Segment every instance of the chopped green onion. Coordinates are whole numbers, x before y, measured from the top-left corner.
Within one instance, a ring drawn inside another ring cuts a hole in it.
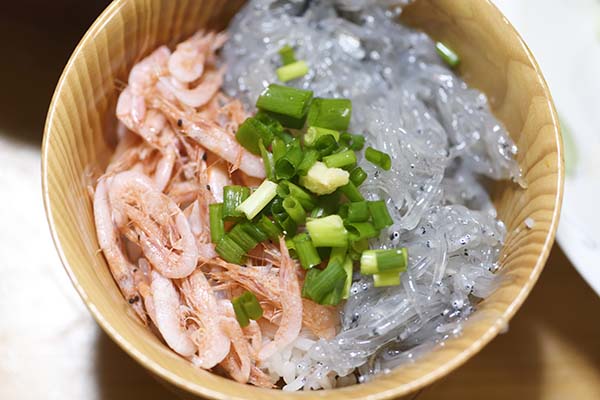
[[[376,250],[367,250],[362,253],[360,264],[361,274],[376,274],[391,271],[402,271],[406,270],[408,259],[407,248],[400,248],[398,249]]]
[[[385,170],[390,170],[391,166],[391,159],[389,155],[371,147],[367,147],[365,151],[365,158],[373,164],[380,167]]]
[[[349,180],[349,174],[348,172],[338,168],[328,168],[323,162],[316,162],[309,170],[306,176],[301,176],[299,180],[300,184],[311,192],[319,195],[323,195],[333,193],[337,188],[348,184]]]
[[[323,207],[319,206],[316,206],[311,212],[310,217],[313,218],[319,218],[325,216],[325,210]]]
[[[293,240],[295,249],[301,264],[304,269],[309,269],[321,263],[321,259],[308,234],[302,233],[295,236]]]
[[[365,138],[361,135],[357,135],[345,132],[341,134],[340,139],[340,144],[349,148],[353,150],[358,151],[362,149],[365,143]]]
[[[352,104],[350,100],[346,99],[337,99],[315,98],[310,107],[307,118],[308,124],[312,126],[317,126],[337,130],[339,131],[348,129],[350,122],[352,111]]]
[[[341,134],[337,131],[320,127],[310,126],[307,130],[304,136],[304,144],[307,146],[314,146],[317,140],[325,136],[330,136],[334,138],[336,143],[339,139]]]
[[[322,260],[329,259],[330,257],[331,249],[333,248],[327,247],[319,247],[318,246],[317,251]]]
[[[272,117],[269,113],[262,111],[258,111],[253,117],[257,119],[270,129],[270,130],[274,136],[280,136],[284,129],[280,122],[276,119]]]
[[[262,158],[265,171],[267,178],[271,180],[275,180],[274,163],[273,158],[273,154],[268,151],[267,150],[262,142],[263,141],[259,141],[259,146],[260,154]]]
[[[256,223],[257,227],[265,233],[269,239],[273,240],[277,240],[281,234],[281,231],[276,224],[272,221],[266,216],[262,215]]]
[[[263,111],[266,114],[271,118],[275,120],[283,126],[287,128],[296,129],[302,129],[305,124],[306,115],[297,118],[287,115],[273,112]]]
[[[292,142],[297,141],[299,142],[290,132],[286,130],[282,130],[282,131],[277,133],[275,136],[283,140],[284,143],[289,146]]]
[[[307,297],[321,304],[324,304],[327,296],[337,290],[339,291],[338,295],[340,298],[335,302],[328,298],[327,304],[334,305],[338,303],[341,298],[341,292],[345,284],[346,276],[346,272],[343,267],[342,262],[336,259],[335,261],[329,263],[327,267],[323,270],[311,269],[319,272],[311,273],[311,279],[305,280],[303,291]]]
[[[340,247],[347,246],[348,240],[348,233],[345,228],[342,220],[339,215],[332,215],[326,217],[306,220],[306,228],[312,240],[315,247]]]
[[[296,224],[301,224],[305,222],[306,218],[306,213],[301,205],[298,200],[296,200],[293,196],[289,196],[284,199],[282,205],[285,210],[289,216],[293,219]]]
[[[374,227],[379,230],[384,228],[393,224],[393,220],[390,215],[386,205],[382,199],[377,201],[371,201],[367,202],[367,203]]]
[[[340,263],[344,261],[348,250],[348,246],[346,244],[345,246],[337,247],[332,247],[331,250],[329,257],[329,263],[330,263],[337,259]]]
[[[367,250],[362,253],[360,260],[360,270],[361,274],[371,274],[378,273],[377,255],[374,250]]]
[[[321,272],[322,271],[316,268],[312,268],[307,271],[307,272],[304,279],[304,283],[301,292],[301,296],[305,298],[311,298],[308,294],[308,289],[312,287],[314,285],[314,281],[316,281]]]
[[[361,135],[352,135],[352,141],[350,145],[350,149],[357,151],[361,150],[364,146],[366,139]]]
[[[378,236],[379,232],[370,222],[355,222],[353,223],[346,223],[345,226],[348,231],[350,240],[355,241],[359,241],[363,239],[368,239],[373,238]]]
[[[244,309],[249,318],[253,320],[257,320],[261,318],[263,314],[263,311],[258,300],[255,295],[251,292],[245,291],[242,295],[238,297],[242,303]]]
[[[318,199],[318,206],[324,210],[323,214],[326,215],[334,214],[339,207],[340,203],[341,195],[341,191],[337,190],[332,193],[327,195],[320,196]]]
[[[278,51],[279,54],[283,65],[288,65],[293,63],[297,61],[296,60],[294,50],[292,47],[286,44]]]
[[[436,50],[438,54],[446,64],[452,68],[456,68],[460,63],[460,58],[457,53],[445,44],[441,42],[436,42]]]
[[[367,176],[366,172],[360,167],[357,167],[351,171],[350,176],[350,181],[357,187],[359,186],[366,180]]]
[[[305,116],[308,110],[313,95],[312,91],[298,89],[274,84],[270,84],[260,95],[257,101],[256,106],[260,109],[292,117],[297,119]]]
[[[308,64],[304,61],[296,61],[296,62],[279,67],[276,71],[277,76],[280,81],[285,82],[292,80],[297,79],[307,74],[309,70]]]
[[[295,221],[288,215],[283,206],[283,199],[276,197],[272,203],[271,208],[275,222],[280,226],[286,235],[294,235],[297,229],[297,225]]]
[[[285,198],[291,196],[295,198],[302,206],[305,210],[309,211],[313,209],[317,204],[317,200],[314,196],[310,194],[300,187],[288,181],[281,181],[277,188],[277,193],[280,197]]]
[[[330,292],[321,300],[320,304],[324,305],[337,306],[342,299],[342,296],[345,283],[340,282],[334,289]]]
[[[340,186],[340,191],[344,194],[349,201],[353,202],[357,202],[364,201],[364,198],[356,186],[350,181],[345,185],[341,187]]]
[[[396,286],[400,284],[401,280],[400,279],[400,271],[394,270],[390,271],[377,274],[373,274],[374,287]]]
[[[350,150],[346,150],[341,152],[330,155],[323,158],[323,162],[328,166],[326,167],[335,168],[342,168],[350,166],[356,164],[357,159],[354,151]]]
[[[215,248],[218,255],[224,260],[231,263],[240,264],[242,263],[245,252],[232,238],[226,235],[219,241]]]
[[[351,241],[350,244],[349,250],[349,254],[352,260],[356,261],[360,260],[361,256],[364,251],[369,249],[369,246],[368,239],[362,239],[364,240],[356,241]]]
[[[286,213],[283,207],[283,198],[279,197],[276,197],[271,203],[271,212],[273,216],[281,214],[286,214]]]
[[[303,158],[300,164],[298,165],[297,170],[298,175],[302,176],[306,176],[311,167],[317,162],[320,156],[319,151],[312,149],[307,149],[309,150],[304,149],[304,153]]]
[[[348,203],[347,208],[347,215],[346,219],[350,222],[364,222],[368,220],[370,216],[368,205],[366,201],[356,202]]]
[[[349,203],[344,203],[340,205],[337,211],[337,213],[343,220],[347,220],[349,205]]]
[[[292,238],[289,239],[285,239],[285,243],[288,250],[288,252],[291,258],[296,259],[298,259],[298,256],[296,250],[296,246]]]
[[[277,189],[277,184],[265,179],[257,189],[235,209],[238,211],[244,213],[249,220],[253,219],[269,202],[275,198]]]
[[[248,198],[250,194],[250,190],[248,187],[233,185],[231,186],[225,186],[223,189],[223,218],[227,220],[235,219],[244,216],[241,212],[236,210],[238,206]]]
[[[245,327],[249,325],[250,320],[244,309],[243,305],[239,300],[238,298],[234,298],[231,302],[233,307],[236,318],[241,327]]]
[[[328,135],[324,136],[318,138],[314,144],[314,148],[318,151],[321,156],[326,156],[331,154],[340,147],[333,136]]]
[[[353,262],[350,256],[347,256],[343,264],[343,268],[346,274],[346,278],[344,287],[342,293],[342,297],[343,299],[347,299],[349,297],[351,285],[352,285],[353,271]]]
[[[244,225],[249,223],[247,222],[243,223],[240,223],[234,226],[229,232],[226,236],[227,237],[232,240],[246,253],[251,250],[257,245],[259,241],[255,239],[254,235],[251,235],[248,231]]]
[[[262,141],[264,145],[268,147],[270,145],[273,138],[273,134],[269,127],[262,123],[258,118],[250,117],[245,120],[239,127],[236,133],[236,139],[241,145],[253,154],[260,154],[259,143]]]
[[[274,219],[281,229],[283,234],[287,236],[292,236],[297,233],[298,227],[294,220],[290,216],[286,214],[281,214],[274,216]]]
[[[301,162],[303,158],[303,154],[302,150],[298,141],[294,141],[288,145],[288,149],[284,156],[278,159],[275,163],[275,174],[278,179],[290,179],[296,175],[296,171]]]
[[[211,239],[212,243],[218,243],[222,239],[225,234],[224,222],[223,215],[223,204],[221,203],[209,204],[209,219]]]
[[[267,240],[269,237],[268,233],[261,229],[257,224],[249,222],[243,222],[237,225],[242,225],[242,229],[257,242],[257,244]]]
[[[398,269],[405,270],[408,264],[408,253],[406,248],[398,248],[400,249],[377,250],[377,256],[376,254],[377,262],[377,268],[379,272],[383,272]]]
[[[288,150],[288,147],[285,142],[282,138],[277,137],[273,139],[272,146],[272,154],[273,166],[280,159],[284,157]]]
[[[263,314],[263,311],[258,300],[252,292],[246,291],[243,294],[231,300],[234,310],[235,314],[240,326],[245,327],[249,325],[249,319],[256,320],[261,318]]]

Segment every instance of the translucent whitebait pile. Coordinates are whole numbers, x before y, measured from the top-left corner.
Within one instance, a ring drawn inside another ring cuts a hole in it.
[[[275,73],[279,60],[278,50],[287,44],[293,46],[298,57],[308,63],[310,70],[303,78],[290,82],[292,86],[313,90],[316,96],[350,98],[353,105],[351,132],[365,135],[368,143],[392,156],[392,170],[383,171],[364,161],[358,163],[370,176],[360,189],[367,199],[384,199],[393,213],[395,224],[370,244],[372,248],[409,247],[409,270],[403,274],[401,286],[374,289],[370,277],[355,276],[350,298],[342,307],[342,326],[335,338],[315,340],[301,336],[283,352],[274,355],[265,364],[269,375],[283,377],[286,390],[328,388],[363,381],[413,358],[448,337],[460,334],[462,323],[474,310],[478,301],[492,293],[498,281],[494,274],[505,234],[505,226],[498,218],[480,178],[521,180],[520,169],[514,158],[517,150],[506,131],[490,111],[484,94],[470,88],[445,65],[436,53],[434,42],[424,34],[398,24],[395,20],[401,8],[388,8],[390,1],[360,0],[319,1],[297,0],[251,0],[235,18],[228,31],[230,39],[225,45],[222,55],[227,68],[224,80],[224,91],[251,107],[260,93],[269,83],[277,81]]]

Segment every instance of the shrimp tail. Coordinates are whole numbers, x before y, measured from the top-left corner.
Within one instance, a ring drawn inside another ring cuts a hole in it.
[[[231,341],[232,348],[228,355],[220,364],[229,374],[235,381],[242,383],[247,383],[250,378],[251,367],[250,352],[248,341],[246,340],[239,324],[234,318],[224,318],[221,325],[226,334],[228,335]]]
[[[269,388],[275,388],[275,384],[273,383],[271,378],[260,369],[256,366],[254,364],[251,368],[250,375],[248,382],[258,387]]]

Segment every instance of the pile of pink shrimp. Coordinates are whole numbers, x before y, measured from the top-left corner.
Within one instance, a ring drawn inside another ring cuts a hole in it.
[[[262,363],[306,333],[316,338],[332,338],[336,332],[338,317],[334,308],[319,305],[300,296],[304,272],[289,255],[283,239],[277,244],[266,243],[253,250],[244,266],[231,264],[219,258],[210,239],[208,204],[222,201],[223,186],[235,184],[257,187],[265,176],[262,160],[238,145],[234,133],[247,116],[241,103],[220,93],[224,68],[218,66],[216,53],[227,39],[223,34],[198,32],[172,50],[163,45],[133,66],[126,86],[119,96],[116,113],[121,125],[118,133],[119,141],[111,161],[93,189],[93,204],[98,241],[111,272],[124,297],[144,324],[154,328],[170,348],[199,368],[219,370],[239,382],[274,388],[277,378],[266,373]],[[257,296],[264,311],[264,316],[243,329],[236,320],[231,300],[247,289]]]

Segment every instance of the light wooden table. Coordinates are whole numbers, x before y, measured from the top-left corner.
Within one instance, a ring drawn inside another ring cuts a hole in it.
[[[35,0],[23,0],[8,11],[0,4],[0,33],[2,54],[7,54],[0,66],[0,399],[87,399],[91,400],[170,399],[175,398],[123,352],[97,327],[72,287],[57,258],[49,236],[41,202],[39,167],[39,145],[44,116],[54,83],[71,49],[106,0],[83,2],[72,0],[54,1],[48,7]],[[463,367],[417,396],[421,400],[456,399],[531,399],[535,400],[600,399],[600,299],[585,284],[556,246],[545,271],[524,306],[513,320],[507,333],[499,337]]]

